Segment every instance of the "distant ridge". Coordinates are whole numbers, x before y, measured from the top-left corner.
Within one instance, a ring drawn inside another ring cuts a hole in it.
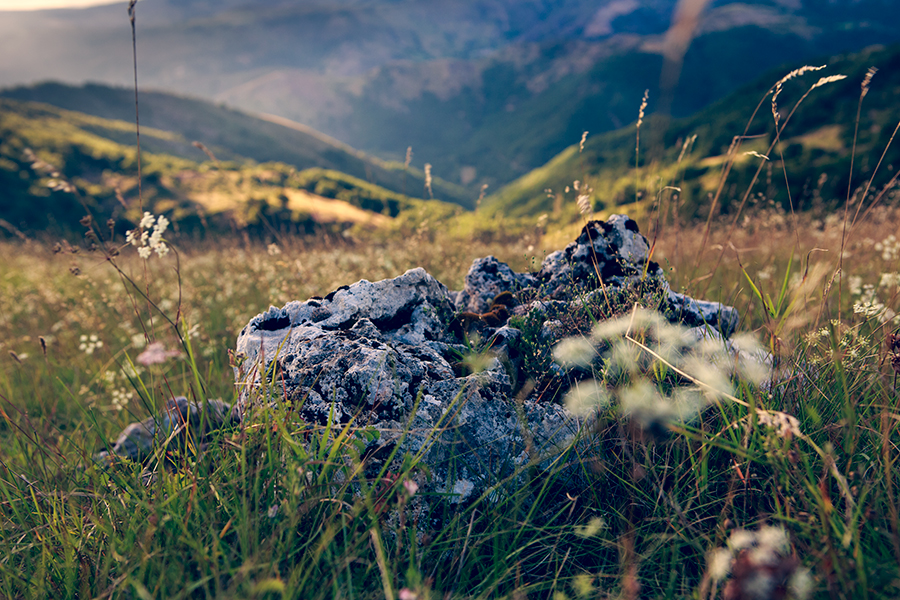
[[[415,223],[432,217],[436,222],[463,211],[458,205],[406,196],[328,166],[361,163],[372,172],[394,173],[377,164],[330,145],[321,145],[328,151],[305,168],[276,161],[259,162],[231,155],[213,160],[184,135],[146,125],[142,126],[141,194],[139,187],[133,123],[107,119],[46,104],[0,97],[0,236],[78,235],[85,212],[120,233],[140,220],[143,210],[168,216],[175,230],[200,236],[238,229],[254,231],[266,236],[327,231],[340,233],[353,226],[374,230],[392,226],[399,221]],[[297,135],[294,130],[255,119],[262,126]],[[316,136],[304,134],[304,139],[321,142]],[[217,151],[228,152],[221,146],[214,146]]]
[[[636,128],[634,123],[612,132],[588,137],[582,152],[576,142],[545,164],[483,199],[482,210],[488,214],[532,219],[544,214],[556,221],[573,221],[581,219],[574,199],[585,190],[575,190],[575,181],[589,189],[594,211],[614,212],[624,205],[633,217],[657,203],[662,186],[678,187],[677,202],[683,218],[705,218],[720,181],[720,175],[735,136],[741,135],[761,98],[766,98],[735,158],[735,162],[716,207],[716,212],[727,214],[740,202],[774,135],[771,100],[765,93],[782,77],[802,62],[772,71],[693,116],[669,121],[654,116],[644,120],[641,130],[640,169],[635,169]],[[798,210],[835,208],[845,203],[848,186],[856,193],[869,181],[884,150],[888,148],[871,189],[869,200],[893,177],[900,165],[900,142],[890,139],[900,118],[896,97],[900,97],[900,44],[888,48],[874,47],[863,52],[811,61],[807,64],[828,64],[827,68],[787,82],[778,100],[783,119],[800,96],[822,77],[841,74],[847,78],[814,88],[785,127],[780,143],[766,161],[763,178],[755,185],[750,202]],[[852,182],[848,179],[856,113],[860,95],[860,85],[870,67],[878,68],[863,102]],[[792,195],[785,191],[785,170]]]
[[[388,163],[370,156],[309,127],[286,119],[269,115],[255,115],[203,100],[156,91],[142,91],[139,96],[141,125],[178,134],[184,138],[183,142],[166,148],[165,153],[196,161],[206,160],[206,156],[190,142],[199,141],[212,151],[218,159],[231,161],[280,162],[302,169],[321,168],[339,171],[401,194],[424,195],[424,173],[418,168],[404,169],[402,164]],[[134,122],[134,93],[132,89],[95,84],[73,86],[55,82],[46,82],[30,86],[23,86],[0,90],[0,97],[24,101],[41,102],[62,108],[103,118],[128,122]],[[471,208],[475,201],[468,192],[460,187],[435,178],[431,186],[435,197]]]

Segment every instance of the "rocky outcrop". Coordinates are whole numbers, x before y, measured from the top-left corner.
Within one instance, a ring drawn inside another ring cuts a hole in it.
[[[697,301],[671,291],[659,266],[650,260],[650,247],[633,220],[619,214],[604,222],[589,222],[574,243],[546,257],[538,273],[518,273],[492,256],[474,261],[461,292],[452,292],[419,267],[395,278],[377,282],[359,281],[320,298],[274,307],[250,320],[237,339],[235,377],[239,395],[230,417],[235,423],[252,419],[255,407],[288,402],[309,423],[348,425],[371,440],[366,457],[417,454],[430,473],[426,490],[442,494],[452,502],[462,501],[518,481],[527,464],[532,475],[553,466],[563,451],[577,443],[586,445],[584,422],[550,399],[549,389],[563,389],[569,384],[565,370],[548,363],[545,385],[531,385],[522,327],[527,322],[541,343],[549,344],[568,332],[560,319],[601,293],[605,298],[618,297],[630,286],[643,286],[655,293],[656,305],[670,318],[693,326],[706,324],[728,337],[738,322],[736,311],[720,304]],[[123,434],[112,451],[138,458],[170,428],[150,419]],[[563,476],[573,481],[579,476],[574,471]],[[139,438],[151,443],[129,443]]]

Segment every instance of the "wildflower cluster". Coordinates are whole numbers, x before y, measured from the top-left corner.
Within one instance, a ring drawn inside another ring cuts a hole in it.
[[[900,256],[900,242],[894,234],[889,234],[884,240],[875,242],[874,247],[876,251],[881,252],[882,259],[887,262],[896,261]]]
[[[811,364],[827,365],[837,360],[844,362],[850,368],[867,364],[873,360],[877,360],[878,345],[866,331],[859,327],[851,327],[832,319],[829,325],[806,334],[805,340],[811,351],[806,355]]]
[[[91,355],[97,350],[103,346],[103,343],[96,334],[91,334],[90,336],[81,334],[80,339],[79,349],[86,354]]]
[[[812,590],[812,580],[808,570],[801,567],[798,558],[791,552],[790,543],[787,533],[783,528],[767,526],[755,532],[741,529],[735,530],[729,538],[726,547],[718,549],[711,553],[708,560],[708,572],[712,580],[717,583],[728,578],[723,595],[725,599],[741,599],[754,600],[791,598],[802,599],[809,597]]]
[[[615,400],[622,415],[631,419],[640,427],[653,429],[690,421],[711,403],[733,395],[732,377],[739,376],[753,384],[761,384],[769,375],[769,368],[763,352],[752,338],[740,335],[728,343],[715,334],[670,323],[659,313],[637,308],[630,315],[596,324],[590,337],[565,338],[553,348],[553,359],[563,368],[590,367],[598,356],[604,360],[599,377],[576,383],[565,398],[566,406],[575,413],[583,415],[610,406]]]
[[[798,437],[802,435],[799,425],[799,421],[796,417],[780,411],[769,411],[757,409],[756,413],[758,418],[759,424],[769,428],[780,438],[789,439],[792,437]]]
[[[145,212],[140,222],[138,229],[128,231],[126,234],[126,242],[138,248],[138,252],[141,258],[148,259],[153,251],[156,251],[157,255],[162,257],[169,253],[169,249],[162,237],[169,224],[169,220],[163,215],[155,217],[149,212]]]
[[[171,358],[176,358],[181,356],[181,352],[177,350],[168,350],[163,343],[157,341],[148,345],[144,351],[137,356],[136,361],[140,364],[146,366],[165,363]]]
[[[879,290],[895,290],[900,282],[900,273],[883,273],[877,286],[872,284],[862,284],[862,277],[854,276],[849,277],[849,284],[851,295],[856,297],[853,307],[853,312],[867,318],[876,318],[883,323],[893,320],[897,320],[897,313],[888,307],[878,294]],[[900,244],[897,248],[887,246],[877,249],[886,253],[900,251]]]

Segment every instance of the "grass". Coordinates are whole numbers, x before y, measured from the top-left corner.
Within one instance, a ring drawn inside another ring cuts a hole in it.
[[[444,506],[438,519],[416,520],[416,498],[400,484],[423,476],[412,462],[401,472],[364,476],[354,470],[360,448],[277,408],[262,412],[251,427],[217,433],[205,452],[171,449],[172,470],[151,463],[152,481],[140,465],[125,464],[104,472],[88,459],[129,422],[150,415],[172,394],[233,400],[228,350],[245,321],[266,306],[325,293],[356,278],[379,279],[419,265],[458,290],[471,259],[493,253],[520,271],[533,267],[535,240],[462,241],[426,227],[407,240],[355,245],[338,238],[314,247],[295,240],[268,247],[229,240],[142,263],[127,250],[115,260],[136,285],[124,281],[99,253],[58,251],[40,243],[4,244],[0,320],[4,354],[0,379],[2,422],[0,594],[6,597],[356,597],[661,597],[712,597],[707,558],[735,529],[777,524],[788,532],[792,550],[812,572],[815,592],[840,597],[890,597],[898,594],[897,420],[895,381],[883,343],[892,327],[858,306],[897,308],[896,269],[895,212],[890,208],[868,220],[851,238],[842,304],[837,304],[837,283],[799,281],[808,260],[795,241],[833,251],[811,253],[810,262],[832,265],[840,240],[840,219],[791,218],[774,209],[739,230],[718,272],[706,279],[698,229],[669,230],[659,237],[658,250],[674,285],[739,306],[745,323],[778,351],[791,376],[767,391],[738,380],[735,394],[741,403],[796,415],[801,436],[782,437],[753,417],[755,410],[736,402],[723,404],[659,440],[639,432],[621,410],[605,412],[594,433],[595,454],[567,458],[581,463],[590,483],[576,497],[551,494],[559,473],[538,473],[531,485],[494,504],[482,498],[465,507]],[[178,313],[193,354],[149,367],[130,367],[147,337],[178,349],[180,337],[136,291],[143,290],[173,320]],[[773,309],[786,280],[780,312]]]

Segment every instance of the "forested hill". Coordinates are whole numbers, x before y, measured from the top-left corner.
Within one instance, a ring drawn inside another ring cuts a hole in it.
[[[217,159],[230,161],[281,162],[302,170],[315,167],[339,171],[398,193],[419,196],[425,195],[423,165],[404,169],[402,164],[385,162],[354,149],[308,127],[280,118],[254,115],[211,102],[157,91],[140,91],[140,124],[175,134],[164,143],[159,139],[149,139],[150,148],[189,160],[202,161],[208,157],[191,142],[197,141],[206,146]],[[101,118],[133,123],[135,118],[135,101],[133,89],[91,84],[76,86],[49,82],[35,85],[0,90],[0,97],[18,100],[39,102]],[[432,188],[435,197],[470,208],[474,200],[471,194],[459,187],[434,178]],[[110,139],[126,145],[134,144],[133,124],[130,130],[119,130]],[[113,135],[107,130],[103,136]]]
[[[867,184],[885,148],[887,152],[872,185],[874,192],[891,179],[900,165],[900,142],[890,143],[900,117],[896,100],[900,95],[900,45],[809,62],[827,67],[787,81],[776,101],[782,125],[801,96],[810,91],[786,125],[778,145],[769,152],[775,130],[770,91],[778,80],[801,63],[775,70],[691,117],[668,121],[653,117],[643,120],[638,149],[636,123],[610,133],[588,137],[582,152],[577,140],[554,159],[485,199],[484,208],[488,213],[522,217],[559,213],[560,220],[576,219],[578,212],[574,199],[588,187],[594,210],[613,210],[626,204],[632,213],[657,202],[664,186],[679,186],[678,203],[683,217],[706,217],[731,149],[737,161],[724,184],[715,212],[729,213],[743,197],[761,160],[766,162],[747,202],[763,201],[798,210],[835,207],[846,201],[857,111],[863,82],[870,67],[877,67],[861,109],[851,189]],[[743,135],[749,121],[748,137],[735,152],[732,145],[736,136]],[[842,75],[846,77],[811,89],[821,78]],[[576,180],[583,191],[573,189]],[[749,122],[761,100],[759,111]]]
[[[245,228],[305,232],[327,228],[340,231],[349,226],[381,227],[414,210],[448,215],[463,210],[456,205],[433,200],[418,200],[330,167],[359,164],[362,159],[339,149],[310,156],[298,166],[281,162],[256,162],[228,150],[222,141],[211,148],[220,154],[214,160],[182,134],[145,125],[141,130],[142,166],[139,189],[134,124],[60,109],[51,105],[0,98],[0,235],[70,234],[80,229],[79,222],[86,212],[120,230],[134,226],[144,210],[167,215],[176,229],[204,233]],[[370,180],[377,175],[396,175],[395,188],[404,186],[403,171],[379,170],[367,162]],[[422,196],[421,182],[410,172],[404,184]],[[221,139],[237,143],[241,131],[237,129]],[[247,133],[248,147],[260,142],[260,138]],[[304,139],[319,140],[303,132]],[[286,142],[273,137],[273,144]],[[320,148],[331,148],[321,141]]]

